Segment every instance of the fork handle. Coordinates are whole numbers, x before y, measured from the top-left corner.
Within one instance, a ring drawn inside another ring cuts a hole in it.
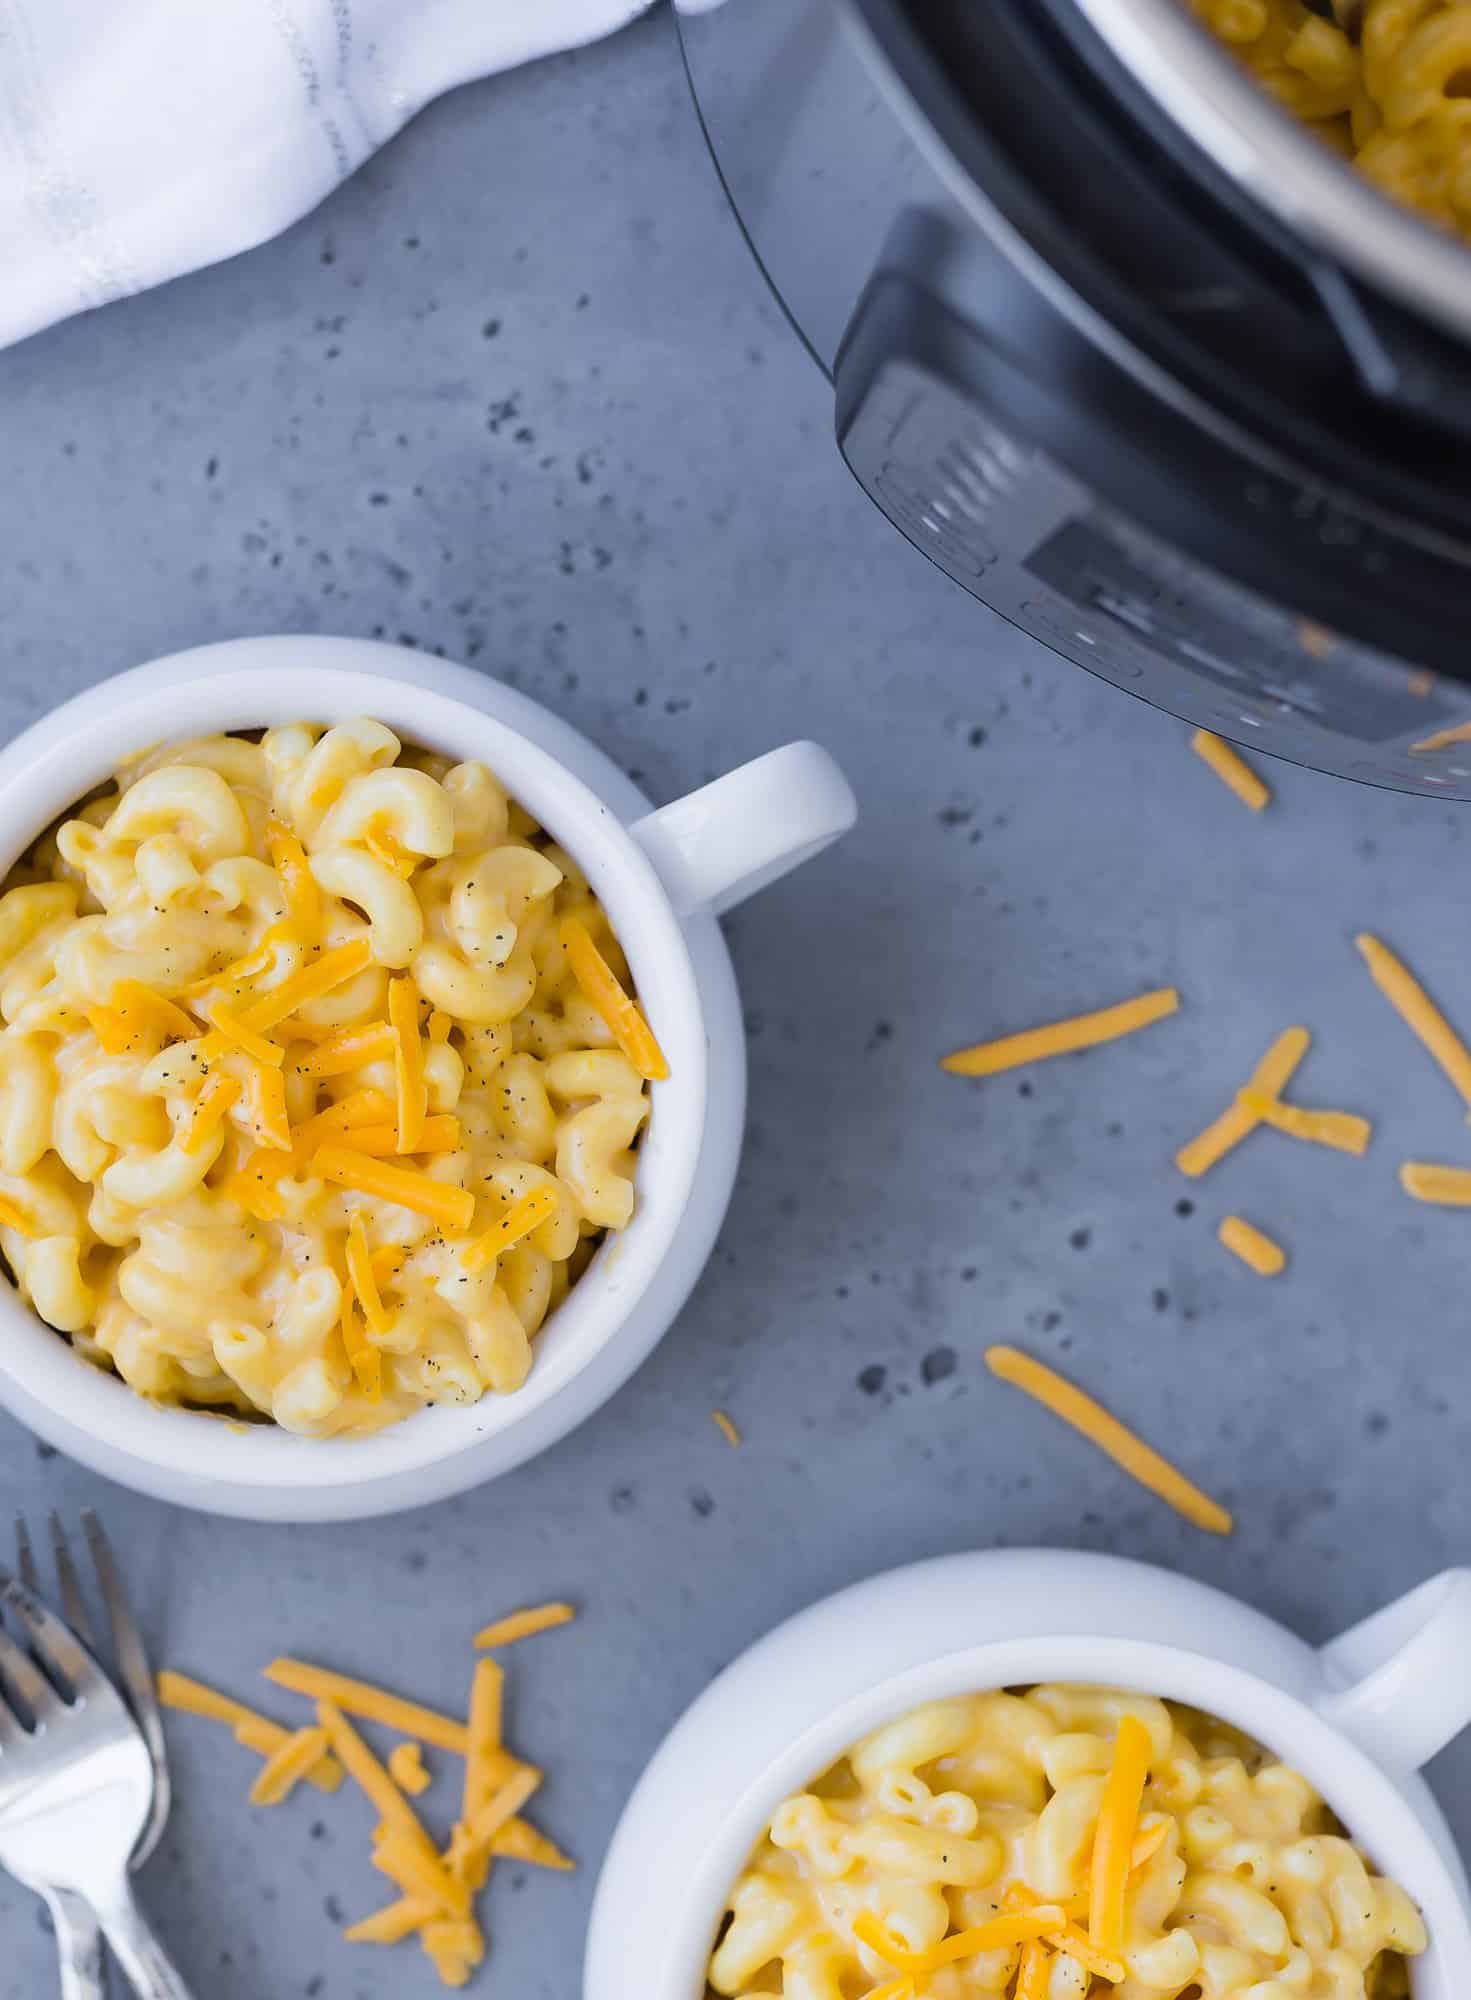
[[[107,2000],[100,1928],[88,1904],[71,1890],[50,1888],[43,1893],[52,1918],[59,1960],[60,2000]]]
[[[107,1896],[94,1904],[95,1912],[115,1957],[140,2000],[195,2000],[191,1991],[159,1942],[141,1911],[125,1875],[110,1886]]]

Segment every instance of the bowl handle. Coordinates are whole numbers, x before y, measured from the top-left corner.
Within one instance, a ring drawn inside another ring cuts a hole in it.
[[[824,849],[852,827],[857,817],[856,799],[845,776],[827,751],[811,741],[797,741],[767,753],[631,825],[628,830],[652,861],[678,916],[706,908],[719,914]]]
[[[1471,1722],[1471,1568],[1445,1571],[1348,1631],[1325,1648],[1320,1656],[1330,1685],[1315,1703],[1320,1713],[1390,1770],[1406,1773],[1419,1769]]]

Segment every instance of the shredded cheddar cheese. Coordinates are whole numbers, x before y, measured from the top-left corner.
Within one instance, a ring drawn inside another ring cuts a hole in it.
[[[1099,1045],[1133,1033],[1177,1012],[1180,998],[1175,988],[1156,989],[1114,1006],[952,1052],[939,1064],[944,1071],[969,1077],[990,1076],[1018,1066]]]
[[[1428,754],[1455,744],[1471,740],[1471,720],[1438,731],[1408,746],[1409,754],[1414,755]]]
[[[270,1758],[292,1741],[293,1733],[252,1709],[191,1678],[165,1669],[155,1677],[156,1693],[162,1706],[229,1726],[242,1745]],[[305,1774],[310,1782],[325,1792],[334,1792],[342,1783],[343,1769],[331,1755],[325,1755]]]
[[[1367,933],[1360,933],[1355,941],[1375,982],[1460,1093],[1467,1106],[1471,1108],[1471,1053],[1410,971],[1381,941]]]
[[[298,1730],[271,1754],[250,1791],[250,1804],[263,1807],[276,1805],[288,1798],[298,1782],[306,1778],[328,1752],[328,1741],[325,1731],[317,1727]]]
[[[284,1050],[247,1026],[243,1019],[222,1003],[217,1002],[206,1014],[215,1033],[204,1038],[201,1051],[206,1061],[215,1059],[224,1047],[232,1046],[242,1051],[256,1063],[280,1068],[284,1060]]]
[[[912,1978],[907,1975],[902,1975],[895,1980],[886,1982],[871,1991],[865,2000],[915,2000],[915,1986]]]
[[[912,1975],[927,1974],[941,1967],[978,1954],[1024,1943],[1066,1926],[1065,1914],[1057,1904],[1040,1904],[1033,1908],[1002,1914],[973,1927],[958,1931],[922,1951],[910,1951],[871,1911],[862,1911],[853,1924],[854,1936],[898,1970]]]
[[[466,1726],[440,1712],[403,1699],[379,1687],[284,1655],[264,1669],[264,1677],[274,1684],[308,1698],[329,1701],[346,1714],[353,1714],[457,1755],[465,1756],[470,1743]]]
[[[293,1139],[288,1117],[284,1079],[280,1070],[261,1063],[253,1063],[249,1072],[247,1092],[247,1107],[257,1143],[261,1148],[289,1155],[293,1149]]]
[[[544,1183],[522,1196],[484,1233],[463,1252],[462,1263],[471,1272],[480,1270],[530,1235],[557,1212],[559,1198],[554,1188]]]
[[[442,1045],[448,1043],[454,1023],[452,1015],[435,1008],[430,1014],[427,1026],[427,1035],[431,1044]]]
[[[323,1699],[317,1703],[318,1720],[326,1732],[339,1762],[373,1805],[390,1836],[396,1834],[407,1844],[432,1857],[435,1851],[415,1811],[353,1725],[333,1702]]]
[[[322,952],[315,960],[288,975],[284,980],[250,1003],[239,1018],[242,1028],[258,1035],[284,1022],[303,1006],[336,990],[372,963],[371,945],[364,936]]]
[[[1046,1946],[1041,1940],[1032,1940],[1024,1947],[1015,1989],[1015,2000],[1049,2000],[1051,1958]]]
[[[666,1080],[670,1072],[665,1056],[637,1001],[626,992],[603,957],[585,926],[576,917],[563,918],[558,934],[577,984],[611,1031],[616,1042],[641,1076],[650,1080]]]
[[[438,1114],[421,1121],[413,1153],[420,1155],[456,1150],[461,1143],[462,1129],[458,1118],[450,1114]],[[355,1149],[377,1159],[402,1155],[401,1136],[397,1125],[361,1125],[351,1129],[351,1142]]]
[[[1232,1516],[1084,1392],[1051,1369],[1009,1346],[993,1346],[986,1351],[986,1364],[997,1377],[1028,1394],[1091,1441],[1127,1473],[1205,1531],[1226,1536],[1234,1527]]]
[[[432,1900],[404,1897],[345,1929],[343,1935],[346,1942],[390,1945],[404,1941],[435,1918],[437,1906]]]
[[[512,1643],[568,1623],[577,1617],[575,1607],[565,1602],[551,1602],[541,1606],[518,1611],[488,1625],[475,1635],[473,1643],[477,1649],[483,1650]]]
[[[340,1326],[344,1349],[355,1381],[371,1403],[381,1399],[383,1382],[381,1353],[370,1341],[359,1318],[353,1289],[350,1280],[341,1290]]]
[[[1196,730],[1191,740],[1192,749],[1241,802],[1254,811],[1260,811],[1270,802],[1271,792],[1266,784],[1234,748],[1213,732],[1202,728]]]
[[[470,1890],[446,1869],[425,1837],[418,1839],[393,1827],[374,1848],[373,1864],[407,1894],[458,1916],[469,1916]]]
[[[715,1409],[711,1413],[712,1420],[732,1447],[739,1447],[742,1442],[741,1432],[724,1410]]]
[[[321,896],[300,840],[285,826],[273,820],[267,828],[267,852],[281,881],[292,920],[305,942],[314,940],[319,932],[322,912]]]
[[[419,997],[412,979],[404,977],[390,981],[388,1000],[389,1019],[395,1035],[395,1066],[398,1151],[404,1153],[416,1152],[427,1111],[427,1094],[418,1019]]]
[[[349,1073],[369,1063],[385,1059],[393,1055],[397,1045],[396,1033],[387,1021],[360,1027],[333,1030],[307,1055],[298,1058],[297,1067],[302,1075],[322,1078]]]
[[[175,1004],[134,979],[125,979],[115,984],[110,996],[110,1004],[124,1016],[149,1023],[158,1029],[166,1038],[191,1039],[198,1034],[196,1022]]]
[[[1460,1207],[1471,1206],[1471,1169],[1424,1162],[1409,1161],[1401,1164],[1399,1178],[1404,1191],[1417,1200],[1438,1205]]]
[[[1262,1120],[1243,1100],[1248,1095],[1271,1100],[1278,1098],[1309,1049],[1311,1038],[1305,1027],[1290,1027],[1280,1035],[1257,1066],[1246,1087],[1215,1121],[1177,1153],[1174,1162],[1180,1171],[1193,1179],[1202,1176],[1254,1130]]]
[[[180,1142],[184,1152],[196,1153],[202,1150],[210,1137],[222,1124],[229,1109],[240,1094],[240,1085],[234,1078],[222,1073],[208,1074],[198,1097],[192,1105]]]
[[[263,1220],[279,1219],[285,1212],[285,1204],[275,1184],[294,1164],[292,1157],[271,1148],[257,1148],[246,1157],[238,1173],[227,1183],[228,1191],[250,1213]]]
[[[1314,1110],[1291,1105],[1248,1088],[1238,1093],[1238,1101],[1261,1122],[1289,1136],[1361,1157],[1367,1149],[1373,1132],[1370,1121],[1356,1114],[1330,1110]]]
[[[409,1739],[396,1744],[387,1759],[387,1770],[401,1790],[411,1797],[420,1795],[430,1787],[432,1779],[424,1764],[419,1742]]]
[[[381,1336],[391,1331],[393,1319],[384,1307],[362,1216],[355,1213],[348,1228],[346,1254],[349,1277],[370,1332]]]
[[[1225,1217],[1219,1225],[1218,1238],[1222,1245],[1259,1276],[1269,1277],[1279,1275],[1286,1266],[1287,1258],[1282,1247],[1244,1219],[1233,1214]]]
[[[1161,1817],[1139,1833],[1135,1841],[1131,1855],[1131,1872],[1141,1871],[1166,1844],[1170,1833],[1170,1821]]]
[[[452,1232],[468,1230],[474,1214],[474,1196],[467,1190],[433,1179],[430,1175],[380,1161],[346,1147],[330,1144],[319,1147],[311,1161],[312,1170],[328,1180],[427,1216]]]
[[[1089,1938],[1096,1950],[1117,1957],[1125,1945],[1127,1891],[1141,1807],[1152,1756],[1150,1733],[1136,1716],[1123,1715],[1118,1728],[1114,1756],[1096,1826],[1090,1880]]]

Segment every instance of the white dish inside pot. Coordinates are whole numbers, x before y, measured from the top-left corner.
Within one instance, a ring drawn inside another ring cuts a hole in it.
[[[640,2000],[699,2000],[726,1898],[779,1803],[814,1780],[869,1731],[923,1703],[956,1695],[1060,1680],[1125,1687],[1193,1705],[1236,1725],[1307,1775],[1382,1872],[1398,1880],[1423,1909],[1432,1943],[1414,1970],[1414,2000],[1465,2000],[1471,1943],[1466,1876],[1445,1820],[1417,1769],[1471,1720],[1471,1571],[1449,1571],[1320,1652],[1234,1598],[1154,1567],[1092,1554],[1025,1550],[966,1553],[897,1569],[841,1592],[791,1619],[734,1661],[679,1720],[645,1771],[616,1830],[595,1895],[585,1969],[584,2000],[627,2000],[627,1967],[638,1966]]]
[[[40,720],[0,753],[0,874],[54,820],[111,773],[122,755],[159,741],[301,719],[331,722],[371,714],[408,741],[462,759],[481,759],[586,871],[627,953],[643,1005],[670,1061],[671,1078],[654,1085],[650,1123],[639,1152],[637,1213],[627,1229],[609,1241],[537,1338],[535,1367],[522,1390],[463,1408],[434,1407],[369,1439],[319,1440],[150,1404],[86,1361],[27,1309],[8,1285],[0,1287],[0,1401],[49,1442],[125,1485],[206,1510],[274,1520],[356,1518],[433,1501],[501,1474],[554,1442],[606,1400],[649,1353],[676,1314],[705,1264],[731,1195],[745,1112],[743,1024],[730,960],[710,906],[772,876],[770,837],[743,858],[726,814],[714,809],[705,846],[681,851],[685,870],[670,894],[641,842],[669,847],[670,824],[593,744],[529,699],[473,671],[400,648],[352,639],[270,637],[233,641],[172,656],[102,683]],[[850,825],[854,806],[839,773],[815,746],[799,744],[745,768],[757,797],[770,792],[770,765],[786,772],[793,861]]]

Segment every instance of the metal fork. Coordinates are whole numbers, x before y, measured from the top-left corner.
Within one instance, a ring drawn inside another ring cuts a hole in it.
[[[191,2000],[187,1986],[153,1935],[132,1897],[128,1864],[150,1827],[156,1784],[154,1761],[142,1728],[84,1645],[24,1585],[0,1568],[0,1613],[9,1613],[28,1641],[29,1652],[16,1645],[0,1625],[0,1864],[37,1893],[77,1899],[95,1918],[141,2000]]]
[[[154,1761],[155,1788],[149,1820],[130,1864],[139,1870],[155,1850],[169,1814],[171,1791],[162,1721],[146,1650],[122,1588],[109,1543],[93,1510],[83,1509],[80,1517],[111,1631],[119,1671]],[[87,1905],[69,1891],[54,1888],[41,1891],[52,1917],[60,1968],[60,2000],[107,2000],[100,1927]],[[59,1515],[53,1510],[47,1521],[62,1611],[75,1633],[95,1654],[99,1653],[83,1591]],[[42,1594],[31,1538],[23,1516],[15,1522],[16,1566],[21,1584],[39,1598]]]

